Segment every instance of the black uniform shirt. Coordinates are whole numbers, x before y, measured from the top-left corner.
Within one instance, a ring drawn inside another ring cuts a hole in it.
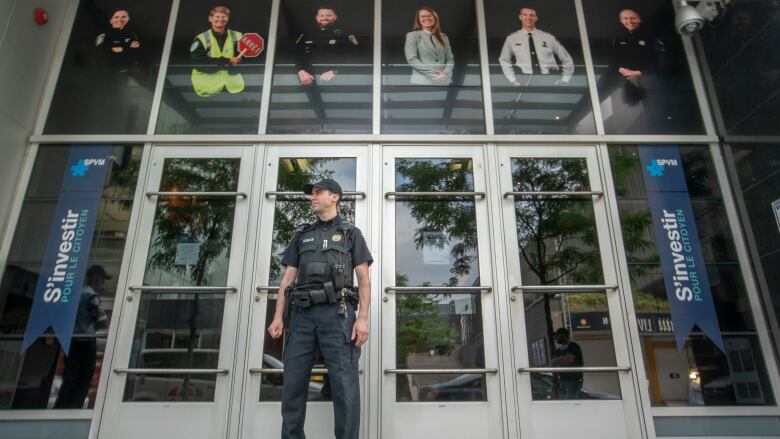
[[[341,64],[350,62],[355,49],[359,44],[356,37],[334,24],[325,28],[318,28],[312,31],[300,34],[295,41],[297,69],[306,71],[311,74],[317,75],[336,68]]]
[[[361,231],[357,228],[353,227],[347,239],[347,249],[351,252],[353,268],[367,262],[369,266],[374,262]],[[301,242],[302,231],[299,229],[294,235],[283,256],[281,263],[286,266],[299,268],[299,246]],[[315,223],[314,227],[321,230],[335,230],[337,225],[342,224],[343,220],[339,215],[329,221],[322,221],[318,219]]]
[[[617,69],[622,67],[632,70],[639,70],[645,73],[649,73],[658,69],[660,60],[665,51],[664,43],[659,39],[648,35],[638,29],[632,32],[624,29],[619,36],[613,39],[611,43],[613,60],[612,63],[613,74],[617,74]]]
[[[565,356],[568,354],[572,354],[575,358],[574,362],[566,367],[583,367],[583,357],[581,347],[576,343],[571,341],[563,348],[560,347],[555,350],[552,356],[553,358],[557,358]],[[573,373],[564,373],[560,374],[560,381],[577,381],[582,380],[583,376],[582,372],[575,372]]]

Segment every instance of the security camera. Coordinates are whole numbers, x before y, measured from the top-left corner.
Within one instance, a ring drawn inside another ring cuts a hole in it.
[[[705,19],[697,9],[692,6],[688,5],[687,1],[681,0],[680,5],[676,12],[675,21],[675,28],[679,34],[689,36],[694,35],[705,25]]]

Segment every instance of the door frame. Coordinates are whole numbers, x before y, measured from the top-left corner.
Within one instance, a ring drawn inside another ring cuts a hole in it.
[[[433,146],[411,145],[385,145],[382,149],[381,208],[383,224],[382,233],[382,251],[381,308],[381,368],[379,375],[381,399],[377,410],[380,426],[380,437],[400,437],[395,430],[394,421],[399,405],[409,405],[415,411],[405,414],[404,422],[430,423],[431,428],[435,427],[434,420],[425,418],[426,413],[431,414],[448,406],[455,409],[448,420],[452,423],[467,416],[472,408],[487,405],[488,437],[498,438],[507,436],[503,410],[507,399],[502,384],[499,359],[499,328],[495,287],[496,265],[490,256],[495,253],[490,220],[488,170],[487,155],[485,145]],[[484,199],[475,199],[475,220],[477,225],[480,285],[484,287],[492,287],[492,292],[482,293],[482,315],[485,369],[492,369],[497,372],[484,373],[488,400],[475,402],[466,401],[449,403],[435,402],[396,402],[396,374],[388,373],[388,369],[396,369],[395,346],[395,295],[384,288],[395,286],[395,201],[386,199],[385,193],[395,190],[394,158],[417,158],[424,159],[469,158],[473,160],[474,191],[486,193]],[[420,429],[421,437],[440,437],[430,435],[430,430]]]
[[[504,249],[505,267],[506,297],[502,298],[506,306],[506,320],[513,352],[506,356],[504,366],[513,383],[515,408],[512,415],[516,416],[520,436],[529,435],[533,437],[535,424],[540,422],[549,425],[555,425],[556,419],[538,420],[532,414],[534,405],[544,404],[552,406],[569,407],[583,404],[583,400],[532,401],[530,373],[519,371],[530,366],[525,323],[525,315],[521,298],[515,300],[510,290],[516,286],[521,286],[520,263],[518,252],[514,209],[515,201],[513,197],[504,198],[503,193],[512,191],[511,158],[583,158],[587,160],[590,190],[601,194],[591,198],[605,284],[616,289],[606,289],[612,337],[615,348],[615,366],[625,370],[616,372],[620,384],[622,407],[627,432],[641,432],[643,438],[647,435],[642,414],[642,396],[639,390],[638,379],[644,376],[643,366],[636,364],[633,344],[629,327],[629,316],[625,295],[632,293],[624,284],[618,260],[619,252],[613,245],[617,231],[613,228],[611,206],[606,190],[612,186],[605,181],[604,166],[597,146],[500,145],[496,147],[496,156],[494,174],[498,181],[496,204],[500,205],[500,226],[506,245]],[[591,405],[608,405],[610,401],[587,401]]]
[[[247,237],[251,236],[243,269],[245,274],[242,287],[246,293],[242,298],[242,309],[239,326],[243,330],[239,332],[238,345],[243,347],[236,357],[236,368],[242,372],[234,374],[234,397],[232,402],[235,415],[231,416],[230,437],[261,437],[254,427],[262,416],[275,416],[277,421],[281,423],[280,402],[258,402],[262,375],[249,370],[262,368],[263,347],[267,334],[265,321],[269,295],[276,292],[267,290],[270,274],[268,268],[272,247],[262,243],[273,235],[275,199],[266,197],[266,192],[276,191],[279,159],[283,157],[331,157],[335,158],[352,157],[356,159],[356,191],[366,193],[366,199],[357,198],[354,224],[363,231],[372,253],[377,256],[375,243],[372,242],[372,215],[370,209],[373,205],[369,170],[376,165],[371,163],[371,145],[312,145],[259,145],[263,150],[262,157],[256,161],[254,172],[252,209]],[[371,376],[372,352],[378,344],[376,332],[377,300],[377,281],[380,262],[370,266],[370,276],[372,280],[372,306],[369,319],[371,335],[363,350],[359,365],[361,385],[361,437],[370,437],[368,410],[372,407],[369,381]],[[307,426],[317,421],[332,422],[333,415],[331,402],[313,402],[308,404],[307,417]],[[263,431],[273,438],[278,437],[279,430],[275,428]],[[324,437],[332,437],[332,430],[323,429]],[[317,438],[308,430],[307,437]]]
[[[243,267],[240,261],[245,251],[245,241],[243,237],[246,232],[255,149],[251,146],[221,146],[217,148],[187,145],[183,146],[151,146],[146,166],[141,169],[143,183],[139,182],[134,209],[136,223],[130,226],[137,232],[132,243],[128,242],[129,258],[127,274],[121,283],[116,296],[118,321],[111,325],[116,328],[116,337],[110,340],[113,344],[111,358],[103,369],[105,383],[102,409],[97,418],[97,437],[115,438],[116,423],[133,412],[140,412],[146,421],[150,415],[159,414],[161,420],[169,418],[173,411],[180,412],[190,420],[193,412],[197,412],[201,416],[211,416],[208,437],[224,437],[227,433],[227,421],[230,415],[231,372],[235,370],[233,358],[236,350],[236,334],[238,330],[235,316],[238,316],[241,281]],[[228,374],[217,374],[214,402],[122,402],[127,374],[120,371],[128,367],[130,353],[140,300],[138,290],[131,287],[142,285],[158,198],[146,194],[159,191],[164,160],[168,158],[240,158],[239,177],[236,191],[246,194],[246,198],[236,197],[231,240],[231,261],[228,271],[227,286],[237,288],[234,293],[226,292],[220,341],[220,351],[217,368],[226,369]],[[159,429],[162,424],[159,420],[137,424],[154,425],[159,434],[167,434]]]

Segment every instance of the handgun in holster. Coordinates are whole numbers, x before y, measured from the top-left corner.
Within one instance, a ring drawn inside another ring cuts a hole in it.
[[[284,292],[284,297],[285,301],[283,315],[283,321],[284,331],[287,331],[289,328],[291,309],[292,293],[295,287],[295,283],[294,283],[287,286]]]

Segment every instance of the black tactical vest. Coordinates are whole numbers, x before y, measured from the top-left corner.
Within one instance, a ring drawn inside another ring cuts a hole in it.
[[[299,240],[298,250],[299,254],[299,262],[296,291],[328,290],[330,286],[338,292],[342,288],[353,286],[352,263],[352,254],[346,245],[353,226],[345,221],[325,231],[315,225],[304,226]]]

